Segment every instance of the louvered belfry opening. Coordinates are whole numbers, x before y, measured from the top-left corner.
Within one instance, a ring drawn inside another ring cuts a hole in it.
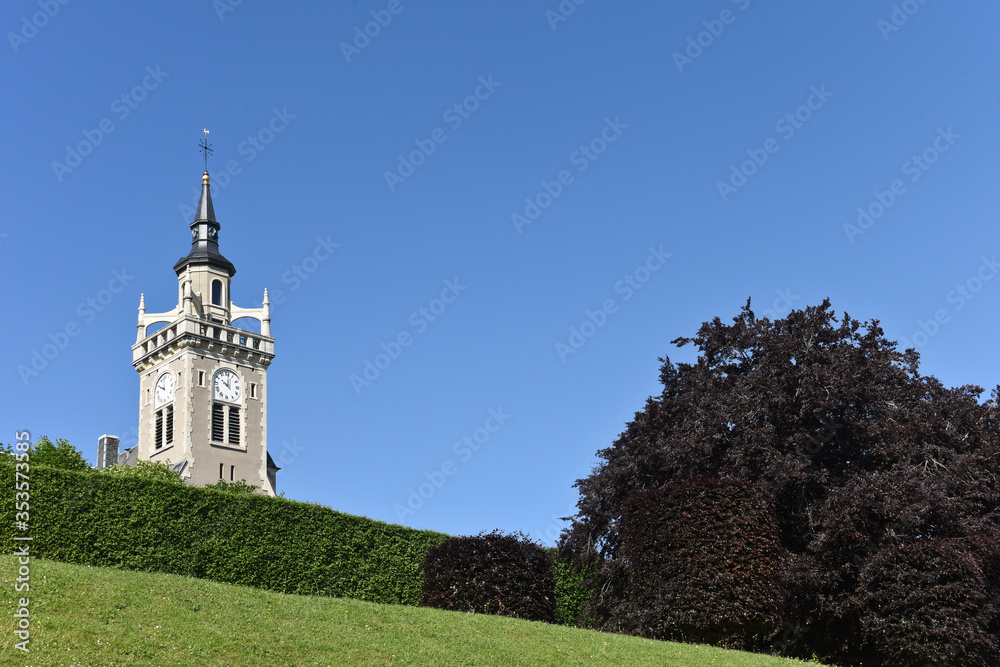
[[[170,405],[165,408],[165,445],[171,445],[173,442],[173,406]]]
[[[156,411],[155,422],[155,440],[154,440],[156,449],[162,448],[163,442],[163,410]]]
[[[212,440],[218,442],[225,442],[225,406],[214,402],[212,409]]]
[[[229,407],[229,422],[228,426],[229,444],[238,445],[240,442],[240,411],[238,407]]]

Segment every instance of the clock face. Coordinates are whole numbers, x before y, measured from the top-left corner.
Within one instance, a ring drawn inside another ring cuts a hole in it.
[[[155,407],[159,407],[172,401],[174,397],[175,382],[172,373],[168,372],[160,376],[155,385]]]
[[[213,384],[214,394],[215,398],[234,403],[240,400],[242,393],[242,387],[241,382],[237,374],[229,370],[221,370],[215,374]]]

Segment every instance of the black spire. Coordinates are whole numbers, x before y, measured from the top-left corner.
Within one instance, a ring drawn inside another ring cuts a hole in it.
[[[195,222],[203,221],[216,222],[210,190],[209,176],[207,168],[202,177],[203,182],[202,191],[197,209],[196,208]]]
[[[231,277],[236,273],[235,266],[220,253],[218,245],[218,237],[221,226],[216,220],[210,190],[210,179],[207,169],[202,176],[202,192],[196,212],[195,219],[190,225],[192,236],[192,246],[188,255],[182,258],[175,264],[174,269],[179,277],[189,265],[207,265],[222,269]]]

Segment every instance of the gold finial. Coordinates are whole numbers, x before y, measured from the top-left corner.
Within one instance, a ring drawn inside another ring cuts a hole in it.
[[[207,185],[210,181],[210,177],[208,172],[207,170],[203,173],[202,182],[203,180],[203,185]]]

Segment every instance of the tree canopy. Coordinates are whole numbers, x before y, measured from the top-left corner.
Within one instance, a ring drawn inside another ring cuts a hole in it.
[[[30,445],[27,452],[30,463],[34,465],[42,465],[69,470],[80,471],[89,470],[90,466],[81,452],[66,440],[61,438],[53,442],[45,435],[39,437],[35,443]],[[16,453],[10,445],[0,445],[0,451],[10,454]]]
[[[1000,598],[1000,457],[997,433],[997,391],[985,402],[981,386],[944,387],[936,378],[919,374],[919,355],[885,338],[877,320],[859,322],[845,313],[839,320],[827,300],[774,321],[754,315],[749,301],[729,325],[716,318],[702,325],[695,336],[674,339],[673,344],[698,348],[696,364],[661,360],[661,395],[650,398],[611,446],[598,452],[600,462],[591,475],[578,481],[579,511],[562,540],[562,548],[586,562],[598,563],[598,591],[587,612],[599,624],[611,629],[636,610],[605,599],[628,589],[630,545],[624,532],[637,494],[703,479],[732,480],[759,490],[776,526],[781,552],[780,580],[783,630],[761,640],[787,654],[869,664],[913,664],[914,655],[943,664],[996,664],[999,629],[995,606]],[[936,585],[950,593],[934,597],[925,590]],[[946,576],[939,567],[944,561],[953,563]]]

